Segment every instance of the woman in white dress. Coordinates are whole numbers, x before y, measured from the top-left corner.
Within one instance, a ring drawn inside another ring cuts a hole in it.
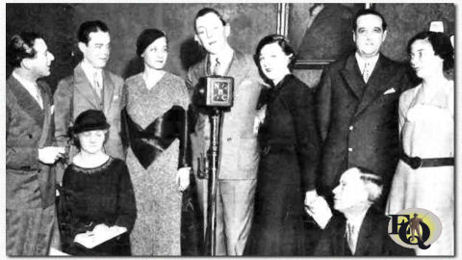
[[[454,52],[449,37],[442,33],[432,32],[422,32],[413,37],[410,41],[408,47],[412,67],[421,81],[419,85],[404,92],[400,98],[399,107],[399,126],[403,152],[396,170],[387,204],[387,214],[395,214],[403,209],[412,208],[422,208],[430,211],[438,217],[442,224],[442,233],[438,240],[427,249],[416,249],[416,255],[454,255],[454,81],[449,78],[448,73],[453,70],[454,58]]]

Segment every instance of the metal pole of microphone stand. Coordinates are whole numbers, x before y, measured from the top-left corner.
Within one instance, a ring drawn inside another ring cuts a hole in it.
[[[214,109],[211,118],[212,123],[211,128],[212,133],[211,138],[211,152],[210,156],[211,162],[211,167],[209,177],[209,204],[210,202],[209,212],[210,236],[210,248],[211,256],[216,256],[216,227],[217,219],[216,221],[217,203],[217,178],[219,169],[218,168],[219,151],[220,124],[222,113],[219,109]]]

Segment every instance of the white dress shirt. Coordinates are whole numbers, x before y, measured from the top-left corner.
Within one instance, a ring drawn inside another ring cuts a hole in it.
[[[376,56],[369,58],[366,59],[361,57],[358,53],[355,53],[355,55],[361,74],[364,78],[365,72],[366,63],[368,63],[368,74],[366,79],[365,80],[366,83],[372,73],[373,69],[374,69],[379,57],[379,54],[376,55]]]

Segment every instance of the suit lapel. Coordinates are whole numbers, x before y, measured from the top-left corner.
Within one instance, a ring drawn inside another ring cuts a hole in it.
[[[50,97],[45,89],[45,86],[43,86],[39,83],[38,85],[40,90],[43,102],[43,120],[42,133],[38,143],[39,147],[43,147],[47,145],[50,130],[51,122],[51,106]]]
[[[21,83],[12,76],[10,76],[8,80],[8,85],[16,97],[18,104],[26,113],[30,115],[39,126],[42,126],[44,118],[44,115],[42,109],[37,102],[24,87]],[[42,98],[45,106],[45,99],[42,91]]]
[[[362,112],[375,100],[382,95],[388,86],[389,85],[385,83],[390,80],[391,75],[390,68],[388,65],[388,60],[381,54],[369,79],[368,84],[364,92],[363,96],[359,105],[356,112],[355,116],[357,116]]]
[[[366,86],[361,75],[356,59],[354,54],[348,57],[346,61],[345,65],[341,73],[345,80],[347,84],[347,85],[352,91],[358,100],[362,100],[361,99],[363,95],[363,90]]]
[[[225,76],[229,76],[234,78],[234,92],[235,92],[234,96],[237,97],[239,93],[239,87],[244,78],[244,76],[247,71],[243,71],[242,68],[243,58],[242,54],[238,53],[239,52],[234,51],[233,57],[229,68]]]
[[[74,70],[74,85],[75,91],[79,92],[81,95],[93,104],[95,108],[102,109],[96,92],[92,86],[89,80],[82,69],[80,63]]]
[[[373,212],[372,208],[369,208],[369,209],[365,216],[362,224],[360,230],[360,232],[358,236],[358,240],[357,242],[355,256],[366,256],[371,254],[370,250],[369,249],[372,244],[376,242],[371,237],[376,228],[373,226],[378,223],[374,223],[374,219]]]
[[[103,109],[104,114],[108,115],[110,110],[110,106],[111,106],[114,95],[114,84],[110,76],[109,77],[109,72],[103,70],[103,100],[104,104]]]
[[[336,220],[334,230],[337,232],[333,235],[335,236],[332,242],[331,246],[333,251],[333,255],[336,256],[344,256],[346,251],[345,244],[346,239],[345,236],[346,221],[344,217],[342,216],[343,217],[338,216]]]

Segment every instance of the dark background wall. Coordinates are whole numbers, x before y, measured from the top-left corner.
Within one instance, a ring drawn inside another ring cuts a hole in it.
[[[111,31],[112,43],[112,50],[111,59],[108,64],[109,69],[125,78],[140,71],[141,67],[135,53],[135,45],[136,39],[143,29],[155,27],[165,31],[169,38],[169,58],[166,69],[181,76],[185,76],[186,71],[189,66],[201,58],[201,51],[193,40],[193,20],[196,13],[203,7],[212,7],[223,13],[226,19],[230,22],[232,30],[230,38],[231,45],[236,49],[252,54],[259,40],[265,35],[276,32],[277,4],[273,3],[209,4],[205,3],[189,4],[157,4],[153,3],[121,4],[6,4],[6,40],[10,38],[12,34],[24,30],[32,30],[42,33],[46,39],[50,49],[57,59],[52,65],[52,75],[46,79],[54,90],[59,79],[70,74],[73,68],[81,58],[76,45],[75,35],[79,25],[86,20],[100,19],[107,23]],[[443,20],[445,24],[445,31],[451,34],[455,32],[455,9],[454,4],[375,4],[374,7],[385,16],[389,24],[389,33],[383,49],[385,54],[394,59],[402,61],[408,60],[405,49],[408,40],[416,33],[427,28],[431,20]],[[297,70],[296,72],[309,86],[315,86],[319,80],[321,70]],[[11,68],[7,66],[7,76],[11,72]]]

